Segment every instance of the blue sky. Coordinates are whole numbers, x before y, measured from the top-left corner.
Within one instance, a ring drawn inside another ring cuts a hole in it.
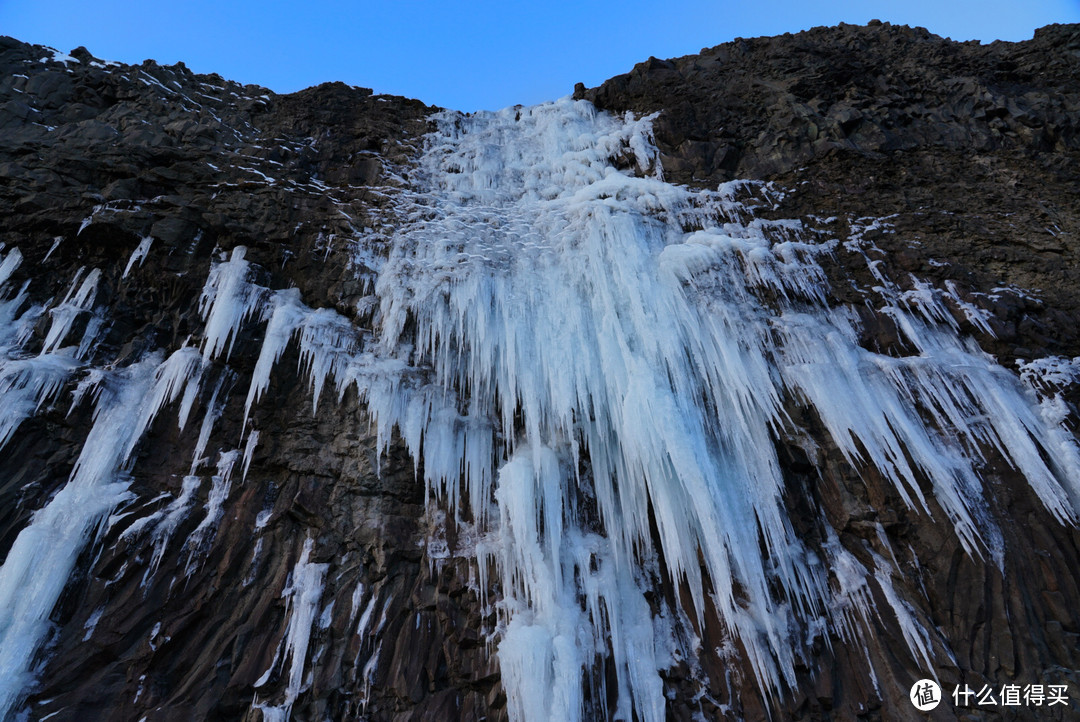
[[[688,54],[739,37],[773,35],[842,22],[864,24],[873,17],[898,24],[919,25],[956,40],[1028,40],[1036,27],[1055,22],[1080,22],[1080,0],[929,0],[838,2],[759,0],[755,2],[643,2],[639,0],[511,3],[482,1],[472,2],[308,0],[304,2],[201,0],[161,3],[137,3],[114,0],[0,0],[0,33],[67,51],[83,44],[98,57],[136,64],[149,57],[168,65],[182,60],[196,72],[215,72],[239,82],[260,84],[283,94],[325,81],[338,80],[461,110],[495,109],[516,103],[531,104],[568,94],[578,80],[591,87],[651,56],[665,58]]]

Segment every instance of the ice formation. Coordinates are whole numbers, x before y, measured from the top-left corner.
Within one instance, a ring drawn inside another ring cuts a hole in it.
[[[94,370],[82,380],[76,392],[76,402],[88,393],[95,396],[94,421],[67,484],[40,509],[15,540],[0,570],[0,707],[0,717],[6,717],[28,683],[32,660],[50,627],[49,616],[66,583],[80,553],[98,525],[128,496],[128,482],[123,474],[144,431],[164,405],[173,401],[192,373],[198,369],[198,358],[184,347],[162,362],[158,354],[113,372]]]
[[[424,385],[412,385],[391,404],[375,396],[383,390],[353,370],[383,428],[395,425],[422,460],[429,485],[483,522],[493,495],[498,512],[491,540],[479,549],[480,571],[495,570],[502,612],[498,651],[512,719],[571,719],[582,714],[581,681],[595,649],[610,655],[617,671],[623,717],[663,718],[657,664],[662,633],[655,634],[641,592],[661,555],[673,582],[690,588],[694,616],[713,603],[730,634],[739,640],[765,690],[777,691],[792,682],[802,633],[832,605],[826,569],[795,538],[780,499],[783,483],[772,440],[780,433],[798,433],[780,407],[790,395],[812,406],[849,461],[877,466],[911,507],[927,508],[919,480],[925,478],[970,552],[1001,556],[999,534],[982,512],[981,450],[992,446],[1022,471],[1053,514],[1072,522],[1077,510],[1076,446],[1043,420],[1026,389],[945,319],[934,296],[883,291],[884,304],[920,353],[900,360],[860,348],[855,317],[826,305],[827,285],[818,259],[833,246],[802,241],[797,224],[756,221],[733,200],[737,187],[699,193],[662,182],[649,139],[649,122],[599,115],[586,103],[561,103],[466,117],[447,114],[422,161],[414,223],[398,234],[375,287],[380,301],[376,357],[396,358],[423,370]],[[617,172],[610,160],[629,156],[639,175]],[[595,501],[596,518],[588,518],[580,502]],[[1037,448],[1060,450],[1047,463]],[[411,319],[416,337],[402,333]]]
[[[1060,414],[962,334],[938,291],[916,280],[906,292],[879,274],[879,301],[917,352],[898,358],[863,349],[856,315],[830,305],[822,260],[837,244],[815,241],[794,222],[763,221],[736,200],[746,183],[700,192],[664,183],[647,119],[611,117],[582,102],[564,101],[471,116],[442,113],[412,176],[412,189],[392,192],[397,229],[384,251],[357,240],[357,262],[378,275],[358,319],[306,305],[298,290],[265,288],[242,246],[213,264],[198,306],[205,324],[199,348],[184,347],[163,362],[154,355],[119,370],[84,369],[81,353],[62,347],[78,314],[91,314],[99,270],[75,279],[64,301],[48,311],[53,323],[38,356],[25,349],[25,324],[43,314],[8,282],[22,258],[12,249],[0,263],[0,344],[0,441],[74,379],[97,395],[95,421],[70,482],[24,528],[0,572],[0,717],[17,702],[59,593],[92,531],[128,493],[122,475],[142,434],[163,407],[180,399],[176,418],[183,428],[210,367],[226,363],[244,329],[261,335],[261,346],[245,396],[245,427],[289,344],[296,344],[314,408],[353,387],[374,421],[383,450],[397,431],[423,472],[430,505],[479,530],[473,555],[482,601],[498,610],[493,639],[512,720],[573,720],[606,705],[608,678],[616,685],[614,719],[665,719],[664,669],[696,652],[684,643],[707,613],[717,615],[729,640],[745,654],[764,693],[774,697],[795,683],[796,663],[813,637],[829,631],[851,640],[875,613],[895,615],[914,658],[928,659],[930,640],[892,587],[890,562],[879,556],[868,570],[829,535],[819,554],[797,538],[782,501],[784,482],[774,441],[806,436],[784,410],[789,400],[809,407],[852,465],[875,467],[910,508],[932,514],[931,494],[969,553],[1001,560],[1001,535],[985,509],[981,466],[987,453],[997,452],[1026,477],[1051,513],[1072,524],[1080,510],[1080,453]],[[275,664],[287,678],[283,699],[253,702],[268,719],[286,719],[299,695],[329,565],[311,563],[315,540],[308,538],[285,593],[291,612]],[[151,575],[178,524],[191,511],[214,426],[238,377],[219,371],[182,489],[166,506],[128,528],[124,535],[152,534]],[[246,479],[259,432],[249,429],[245,447],[222,453],[196,537],[211,534],[227,503],[236,462]],[[358,635],[377,634],[376,594],[358,585],[351,602]],[[675,610],[647,595],[665,576],[687,604]],[[989,318],[954,301],[974,326],[990,331]],[[128,261],[125,275],[150,249],[147,237]],[[368,680],[381,645],[374,643],[363,665]],[[872,583],[890,608],[873,610]],[[1072,371],[1075,361],[1042,365]]]
[[[308,644],[317,615],[328,564],[314,564],[310,560],[314,541],[309,537],[305,542],[299,559],[292,573],[290,581],[283,593],[291,609],[282,645],[271,666],[255,685],[256,689],[266,683],[277,665],[285,665],[285,657],[289,658],[285,698],[278,706],[255,701],[253,706],[261,710],[267,722],[285,722],[289,719],[292,706],[302,690],[304,666],[308,651]]]
[[[129,274],[131,270],[137,262],[141,266],[149,250],[153,240],[152,236],[147,235],[141,239],[139,244],[132,253],[122,274],[122,278],[126,278]]]

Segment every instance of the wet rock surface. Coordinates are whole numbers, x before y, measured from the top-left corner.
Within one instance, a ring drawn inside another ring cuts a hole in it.
[[[131,499],[97,532],[51,618],[56,628],[41,656],[40,679],[25,703],[27,719],[261,719],[258,703],[279,704],[290,682],[285,645],[296,566],[311,538],[311,564],[328,564],[294,719],[504,719],[507,711],[489,636],[495,615],[479,601],[475,571],[437,504],[428,503],[414,463],[399,442],[382,456],[361,402],[325,391],[316,412],[301,374],[278,373],[245,424],[244,397],[258,353],[258,333],[245,333],[207,373],[225,391],[209,445],[196,454],[214,383],[205,388],[183,430],[169,413],[156,420],[131,465]],[[754,200],[761,218],[799,218],[813,234],[838,241],[827,270],[835,305],[855,308],[864,324],[863,346],[896,357],[916,353],[881,307],[883,276],[907,292],[929,281],[960,329],[1008,366],[1042,357],[1080,357],[1080,164],[1080,28],[1052,25],[1026,44],[956,44],[914,29],[875,25],[729,43],[686,58],[646,61],[628,74],[576,94],[614,112],[657,113],[655,137],[668,180],[707,188],[742,177],[775,182]],[[154,348],[174,349],[200,338],[199,296],[211,264],[242,244],[269,289],[297,287],[309,306],[330,308],[363,326],[371,273],[352,254],[353,239],[391,234],[386,189],[402,185],[401,169],[418,153],[432,107],[334,83],[286,96],[173,67],[111,65],[78,48],[69,55],[0,38],[0,241],[26,257],[14,278],[39,303],[63,297],[81,267],[103,270],[95,306],[107,309],[107,323],[92,353],[95,361],[120,367]],[[1050,708],[938,709],[930,719],[1071,719],[1077,716],[1080,533],[1054,519],[1018,473],[989,453],[984,470],[993,519],[1003,520],[1004,563],[967,554],[932,497],[926,512],[911,510],[872,469],[851,467],[806,404],[789,399],[790,425],[777,441],[789,485],[785,503],[811,548],[830,543],[822,528],[869,569],[882,557],[901,605],[923,628],[941,685],[1068,684],[1072,705]],[[779,719],[910,719],[909,685],[930,669],[909,655],[898,617],[882,614],[858,638],[821,640],[772,714]],[[0,554],[69,476],[91,423],[91,406],[62,403],[26,419],[0,453]],[[769,707],[739,649],[709,655],[715,620],[702,629],[701,670],[682,660],[665,673],[671,719],[764,718]],[[235,466],[219,518],[212,520],[211,497],[222,454],[240,452],[251,428],[259,433],[248,470]],[[193,492],[165,540],[141,521],[168,518],[192,477]],[[1044,386],[1076,408],[1080,388],[1068,381]],[[883,586],[871,588],[878,610],[894,608]],[[282,371],[301,367],[292,348],[279,363]],[[146,237],[153,240],[143,259],[131,256]]]

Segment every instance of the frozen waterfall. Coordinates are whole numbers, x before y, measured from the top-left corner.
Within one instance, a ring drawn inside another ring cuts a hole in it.
[[[708,614],[717,617],[732,648],[746,656],[765,695],[776,697],[795,684],[796,664],[816,637],[834,632],[847,639],[870,615],[894,614],[913,655],[928,656],[924,632],[894,597],[886,560],[867,570],[833,539],[816,551],[797,537],[784,503],[785,481],[775,443],[782,438],[814,443],[787,410],[792,403],[810,409],[852,466],[877,469],[910,508],[928,512],[931,494],[969,554],[1001,559],[1001,534],[988,514],[980,469],[988,452],[998,453],[1023,474],[1051,513],[1070,524],[1080,512],[1080,453],[1073,437],[1032,391],[944,319],[933,293],[901,292],[882,278],[880,311],[893,317],[916,353],[898,358],[861,348],[856,314],[830,304],[824,265],[841,241],[805,234],[798,222],[761,220],[739,199],[746,183],[698,192],[666,183],[651,138],[651,118],[611,117],[583,101],[474,114],[441,113],[405,189],[388,189],[395,230],[384,239],[357,237],[357,262],[377,275],[358,317],[307,305],[298,290],[264,287],[242,246],[212,265],[198,307],[205,325],[198,346],[162,351],[115,370],[91,365],[79,340],[65,347],[75,316],[92,314],[101,270],[91,270],[55,308],[25,307],[25,286],[0,288],[0,444],[28,416],[62,394],[95,396],[95,420],[71,479],[23,528],[0,572],[0,719],[13,710],[32,674],[51,614],[78,557],[110,511],[125,499],[132,453],[153,420],[184,394],[176,417],[182,427],[210,364],[229,362],[243,334],[262,339],[244,401],[246,414],[258,405],[286,348],[295,343],[316,410],[354,388],[378,430],[383,451],[397,435],[411,451],[433,507],[446,508],[453,523],[471,526],[478,595],[496,610],[492,639],[512,720],[574,720],[616,698],[612,719],[665,720],[664,670],[702,653],[697,638]],[[283,720],[302,691],[306,651],[324,583],[335,570],[309,561],[315,541],[308,538],[292,579],[287,642],[273,664],[291,663],[287,698],[277,706],[252,701]],[[155,518],[155,545],[169,544],[176,515],[188,513],[201,454],[197,453],[181,496]],[[203,418],[207,438],[232,386],[220,378]],[[32,348],[24,327],[48,311],[53,321],[42,348]],[[215,515],[229,495],[229,468],[215,477]],[[892,607],[878,610],[866,586],[873,578]],[[12,250],[0,265],[0,283],[22,259]],[[151,251],[148,237],[117,275]],[[245,477],[258,432],[251,431],[242,467]],[[665,585],[684,594],[656,594]]]

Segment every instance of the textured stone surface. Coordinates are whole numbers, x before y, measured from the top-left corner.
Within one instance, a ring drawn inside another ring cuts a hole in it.
[[[53,617],[57,625],[39,690],[27,701],[33,719],[237,719],[250,715],[256,682],[271,665],[286,628],[286,583],[308,535],[317,540],[314,562],[336,562],[322,601],[334,603],[328,627],[318,632],[310,650],[319,671],[293,713],[299,719],[356,718],[363,695],[374,718],[428,719],[469,704],[486,709],[495,681],[467,577],[451,560],[440,570],[424,560],[423,546],[433,533],[412,461],[398,449],[377,460],[374,435],[355,398],[327,402],[313,415],[309,390],[295,378],[276,379],[249,422],[262,433],[247,481],[237,471],[220,525],[195,545],[191,535],[204,516],[214,461],[242,438],[243,397],[259,346],[247,336],[209,375],[234,390],[214,431],[193,505],[168,541],[156,575],[145,575],[155,549],[148,535],[123,536],[130,525],[178,498],[200,428],[196,417],[181,433],[167,413],[157,421],[133,464],[133,506],[103,532],[94,552],[85,554]],[[197,304],[212,259],[242,244],[270,287],[298,286],[307,302],[355,316],[365,270],[351,265],[350,239],[370,225],[396,165],[412,157],[431,109],[416,101],[386,97],[336,83],[284,96],[210,76],[195,76],[181,66],[108,67],[82,51],[66,64],[52,61],[52,51],[1,39],[0,140],[0,241],[21,250],[26,259],[15,281],[31,280],[32,301],[62,296],[78,267],[97,267],[105,273],[97,304],[107,306],[109,326],[93,357],[121,365],[155,347],[176,348],[202,327]],[[66,481],[90,424],[89,408],[62,405],[28,420],[0,455],[0,548],[4,554],[31,515]],[[359,583],[368,591],[360,601],[366,607],[374,596],[372,628],[364,638],[352,633],[352,594]],[[374,628],[384,614],[380,636],[387,640],[367,696],[363,665],[375,646]],[[149,254],[122,279],[128,258],[145,235],[153,238]],[[270,700],[285,686],[280,668],[257,692]],[[260,533],[255,530],[259,512],[271,513]],[[296,368],[294,350],[281,363]]]

